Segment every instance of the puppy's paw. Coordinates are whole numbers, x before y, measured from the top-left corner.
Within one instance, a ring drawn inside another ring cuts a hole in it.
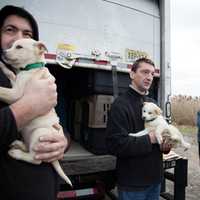
[[[129,136],[134,136],[134,134],[133,133],[129,133]]]
[[[40,160],[35,160],[33,157],[33,155],[27,152],[25,152],[19,149],[10,149],[8,152],[9,155],[13,158],[19,160],[25,161],[29,163],[35,164],[39,165],[37,164],[41,164],[42,161]]]
[[[8,152],[9,155],[13,158],[18,160],[22,160],[23,156],[23,152],[19,149],[10,149]]]
[[[16,80],[16,75],[12,72],[11,72],[7,74],[8,79],[11,81],[15,82]]]
[[[20,149],[26,152],[27,152],[27,149],[25,145],[22,141],[18,140],[16,140],[10,144],[10,148],[15,149]]]

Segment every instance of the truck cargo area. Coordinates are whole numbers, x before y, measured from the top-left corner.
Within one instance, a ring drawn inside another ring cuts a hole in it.
[[[108,155],[96,155],[92,153],[87,150],[82,146],[79,143],[72,141],[70,148],[67,153],[66,153],[62,162],[61,163],[63,168],[69,176],[70,175],[77,175],[84,174],[101,172],[106,171],[111,171],[115,169],[116,163],[116,159],[114,156]]]
[[[56,79],[58,95],[58,103],[57,110],[60,115],[59,117],[65,131],[70,134],[71,142],[69,150],[65,153],[64,158],[61,162],[62,167],[71,180],[73,185],[73,190],[60,179],[60,190],[58,199],[71,199],[84,198],[88,199],[92,197],[96,199],[103,197],[105,193],[114,188],[116,184],[115,174],[116,158],[113,156],[106,154],[105,136],[106,124],[110,106],[113,100],[112,83],[112,74],[110,71],[96,70],[74,67],[68,70],[63,68],[58,65],[53,64],[47,66]],[[119,78],[123,80],[119,87],[120,92],[126,90],[129,84],[129,77],[127,73],[121,73]]]

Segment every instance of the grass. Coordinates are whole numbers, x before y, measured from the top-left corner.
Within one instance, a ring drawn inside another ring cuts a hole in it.
[[[178,125],[177,128],[182,132],[180,133],[187,134],[197,134],[197,127],[196,126],[182,125]]]
[[[195,97],[178,95],[179,96],[174,96],[171,98],[172,112],[172,122],[177,125],[182,125],[186,126],[195,127],[196,126],[197,118],[197,113],[200,109],[200,99],[199,97]],[[190,128],[188,128],[192,130],[194,129]],[[185,129],[184,127],[183,130]]]
[[[184,134],[186,135],[189,134],[197,134],[198,129],[197,128],[197,113],[200,109],[200,97],[195,97],[179,95],[178,96],[174,96],[171,98],[172,112],[172,121],[175,126]]]

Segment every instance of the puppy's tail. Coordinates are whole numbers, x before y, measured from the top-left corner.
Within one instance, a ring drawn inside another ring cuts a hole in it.
[[[61,176],[60,177],[64,179],[66,183],[70,185],[72,188],[72,184],[70,180],[64,172],[60,165],[59,161],[55,161],[53,162],[52,163],[52,164],[57,173]]]

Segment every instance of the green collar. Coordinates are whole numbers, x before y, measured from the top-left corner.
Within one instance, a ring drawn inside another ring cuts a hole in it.
[[[34,63],[26,65],[26,67],[22,70],[26,70],[27,71],[33,69],[40,68],[45,66],[45,63],[43,62],[37,62],[39,63]]]

